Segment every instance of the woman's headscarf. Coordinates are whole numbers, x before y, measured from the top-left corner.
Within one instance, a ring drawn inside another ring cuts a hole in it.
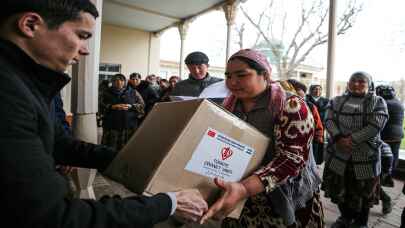
[[[113,82],[119,80],[124,81],[124,85],[122,89],[115,88],[114,84],[111,88],[112,91],[116,94],[121,95],[125,89],[126,85],[126,77],[122,74],[116,74],[112,76],[111,81]]]
[[[362,71],[359,71],[352,74],[349,80],[349,83],[352,80],[357,79],[361,79],[367,81],[368,87],[368,93],[373,93],[374,91],[374,84],[372,78],[372,76],[366,72]]]
[[[250,60],[256,63],[260,66],[267,71],[267,77],[270,77],[272,70],[270,63],[267,61],[267,57],[265,55],[258,51],[250,49],[242,49],[237,52],[230,57],[227,63],[234,58],[242,57]],[[279,113],[282,107],[283,107],[283,103],[285,99],[285,92],[280,85],[272,81],[268,80],[269,85],[268,88],[271,92],[268,94],[270,95],[269,109],[273,113]],[[224,99],[223,105],[226,109],[232,112],[236,104],[237,98],[232,94]]]
[[[228,62],[229,64],[229,61],[235,58],[240,57],[248,59],[256,63],[266,70],[268,74],[267,76],[270,77],[272,70],[272,68],[265,55],[258,51],[251,49],[242,49],[235,53],[229,58]]]

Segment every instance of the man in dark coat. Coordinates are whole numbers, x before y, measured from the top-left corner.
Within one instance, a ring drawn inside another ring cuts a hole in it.
[[[198,220],[207,206],[197,190],[184,190],[173,193],[161,193],[151,197],[134,197],[123,199],[105,197],[98,201],[67,198],[68,183],[55,169],[56,165],[67,165],[104,170],[115,156],[116,152],[109,148],[79,141],[64,133],[61,127],[51,116],[50,107],[52,99],[66,83],[70,81],[69,76],[63,73],[69,65],[77,62],[80,57],[88,54],[87,41],[91,36],[98,12],[94,5],[88,0],[3,0],[0,10],[0,170],[0,197],[2,212],[0,216],[2,223],[12,227],[147,227],[166,219],[175,211],[189,220]]]
[[[329,101],[329,99],[325,97],[321,96],[322,92],[322,88],[321,85],[316,84],[310,86],[309,93],[306,97],[306,101],[307,100],[316,105],[321,118],[323,123],[325,122],[326,115],[326,111],[328,107]]]
[[[386,142],[391,148],[394,157],[393,164],[393,168],[395,169],[397,165],[398,161],[399,152],[401,141],[404,136],[403,124],[404,116],[404,107],[402,103],[397,99],[395,94],[395,90],[392,86],[386,85],[381,85],[376,87],[376,95],[383,97],[387,104],[389,114],[389,118],[384,128],[381,133],[382,140]]]
[[[143,99],[145,103],[145,114],[148,114],[153,107],[155,103],[159,101],[160,99],[159,93],[155,90],[147,80],[141,80],[141,75],[138,73],[132,73],[128,81],[128,89],[135,89],[139,92]]]
[[[190,72],[189,78],[185,80],[178,82],[175,87],[170,94],[170,96],[187,96],[198,97],[204,89],[210,85],[220,81],[223,79],[209,76],[208,70],[209,64],[208,65],[209,60],[208,56],[202,52],[193,52],[188,55],[185,60],[185,63]]]
[[[329,101],[329,99],[321,96],[322,92],[322,88],[321,85],[320,85],[314,84],[316,85],[311,85],[309,90],[309,94],[307,94],[305,99],[316,106],[317,109],[323,125],[325,125],[326,116],[326,112],[328,107]],[[316,162],[319,165],[323,163],[324,159],[324,152],[325,144],[324,146],[325,139],[321,140],[323,141],[319,141],[313,144],[313,151],[315,156]]]

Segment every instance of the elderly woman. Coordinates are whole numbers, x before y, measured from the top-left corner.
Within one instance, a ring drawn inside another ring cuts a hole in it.
[[[330,197],[332,201],[338,205],[341,215],[332,226],[332,228],[356,227],[366,228],[368,223],[369,209],[376,203],[378,203],[379,193],[379,178],[381,171],[380,148],[381,143],[380,134],[387,120],[388,113],[386,104],[382,97],[374,95],[371,77],[366,72],[356,72],[350,78],[348,85],[347,91],[344,95],[336,97],[332,100],[327,114],[326,127],[331,137],[331,142],[329,143],[324,172],[322,189],[325,191],[325,197]]]
[[[222,227],[309,227],[314,228],[323,226],[323,212],[318,192],[320,181],[310,149],[314,131],[314,120],[302,98],[285,92],[278,84],[270,82],[271,67],[263,54],[254,50],[246,49],[236,53],[229,59],[226,69],[226,85],[231,92],[231,96],[225,99],[224,106],[230,111],[255,127],[271,139],[262,167],[245,179],[239,182],[225,182],[215,178],[215,183],[224,190],[224,194],[215,202],[203,218],[202,222],[211,217],[220,219],[230,213],[238,202],[247,199],[246,203],[239,220],[226,218],[222,223]]]
[[[106,90],[102,98],[102,106],[104,114],[103,123],[103,129],[102,144],[107,145],[119,150],[123,147],[138,127],[138,119],[144,115],[144,102],[140,94],[134,89],[130,88],[126,89],[125,84],[126,79],[124,75],[120,74],[115,74],[112,79],[112,87]]]

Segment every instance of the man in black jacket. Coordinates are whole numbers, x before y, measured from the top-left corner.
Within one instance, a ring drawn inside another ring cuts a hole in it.
[[[309,94],[307,94],[305,99],[315,105],[319,113],[319,115],[322,121],[323,126],[325,126],[326,114],[329,102],[329,99],[321,96],[322,92],[322,86],[318,84],[313,84],[315,85],[311,85],[309,90]],[[321,141],[319,141],[313,144],[313,151],[317,165],[319,165],[323,163],[324,159],[324,150],[325,146],[324,143],[326,140],[325,138]]]
[[[121,199],[106,197],[99,201],[67,198],[68,183],[55,169],[55,165],[67,165],[97,169],[103,171],[113,159],[116,152],[109,148],[76,140],[64,133],[60,125],[53,121],[50,112],[50,105],[53,98],[70,79],[64,72],[69,65],[77,62],[80,56],[88,55],[87,41],[91,36],[98,12],[94,5],[88,0],[3,0],[0,10],[0,158],[0,197],[2,212],[0,216],[2,223],[17,227],[148,227],[166,219],[175,212],[188,220],[198,220],[208,207],[197,190],[184,190],[173,193],[163,193],[150,197],[136,197]]]
[[[159,101],[160,97],[159,94],[151,85],[147,80],[141,80],[141,75],[135,72],[131,74],[130,75],[128,82],[128,88],[132,89],[136,89],[136,91],[138,91],[142,97],[145,103],[145,114],[148,114],[153,107],[155,103]]]
[[[394,158],[393,165],[393,169],[395,169],[398,163],[399,152],[401,141],[404,136],[403,124],[404,118],[404,107],[400,100],[396,97],[395,93],[395,89],[391,86],[387,85],[381,85],[376,87],[376,95],[383,97],[387,104],[389,114],[389,118],[384,128],[381,133],[382,140],[386,142],[391,148]]]
[[[310,86],[309,93],[306,97],[306,99],[316,105],[320,115],[322,122],[324,122],[326,118],[326,111],[328,107],[329,101],[329,99],[325,97],[321,96],[322,92],[322,88],[321,85],[317,84],[315,84]]]
[[[208,72],[209,63],[209,59],[206,54],[202,52],[197,51],[189,54],[185,59],[185,63],[190,72],[189,78],[185,80],[178,82],[172,91],[169,95],[172,96],[187,96],[198,97],[204,89],[210,85],[220,81],[222,81],[222,79],[210,76]]]

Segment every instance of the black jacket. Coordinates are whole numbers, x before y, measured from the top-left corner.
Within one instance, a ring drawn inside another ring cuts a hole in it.
[[[326,114],[328,107],[329,103],[329,99],[324,97],[319,97],[318,101],[317,99],[316,101],[312,96],[308,95],[306,95],[306,100],[314,104],[317,108],[323,123],[325,122],[326,118]]]
[[[145,103],[145,112],[146,114],[150,112],[150,111],[153,107],[155,103],[159,101],[160,99],[159,93],[154,89],[152,87],[147,81],[143,80],[142,80],[140,84],[135,88],[131,86],[128,86],[129,89],[136,89],[142,97]]]
[[[70,126],[66,119],[66,114],[63,108],[63,100],[62,100],[60,92],[54,96],[54,97],[51,103],[51,115],[53,115],[55,119],[55,121],[59,121],[62,126],[65,133],[71,135],[72,135],[72,131]]]
[[[177,83],[172,91],[169,95],[172,96],[187,96],[198,97],[204,89],[210,85],[223,80],[223,79],[212,77],[208,74],[207,75],[204,79],[198,80],[193,77],[190,75],[188,79],[181,81]]]
[[[82,142],[74,139],[64,133],[60,125],[53,121],[49,110],[52,98],[70,79],[67,75],[55,72],[35,63],[28,55],[12,43],[0,39],[0,199],[2,211],[0,215],[1,222],[12,227],[95,227],[99,228],[108,227],[150,227],[154,223],[166,219],[170,213],[171,205],[170,198],[164,194],[159,194],[151,198],[146,197],[127,199],[105,198],[101,201],[74,199],[65,198],[68,191],[68,182],[55,169],[55,165],[59,164],[90,168],[105,169],[117,152],[106,147]]]
[[[386,125],[381,133],[381,136],[383,140],[390,140],[401,141],[401,140],[404,136],[403,124],[404,116],[404,107],[398,99],[394,98],[392,99],[386,99],[386,101],[388,109],[389,117]]]

